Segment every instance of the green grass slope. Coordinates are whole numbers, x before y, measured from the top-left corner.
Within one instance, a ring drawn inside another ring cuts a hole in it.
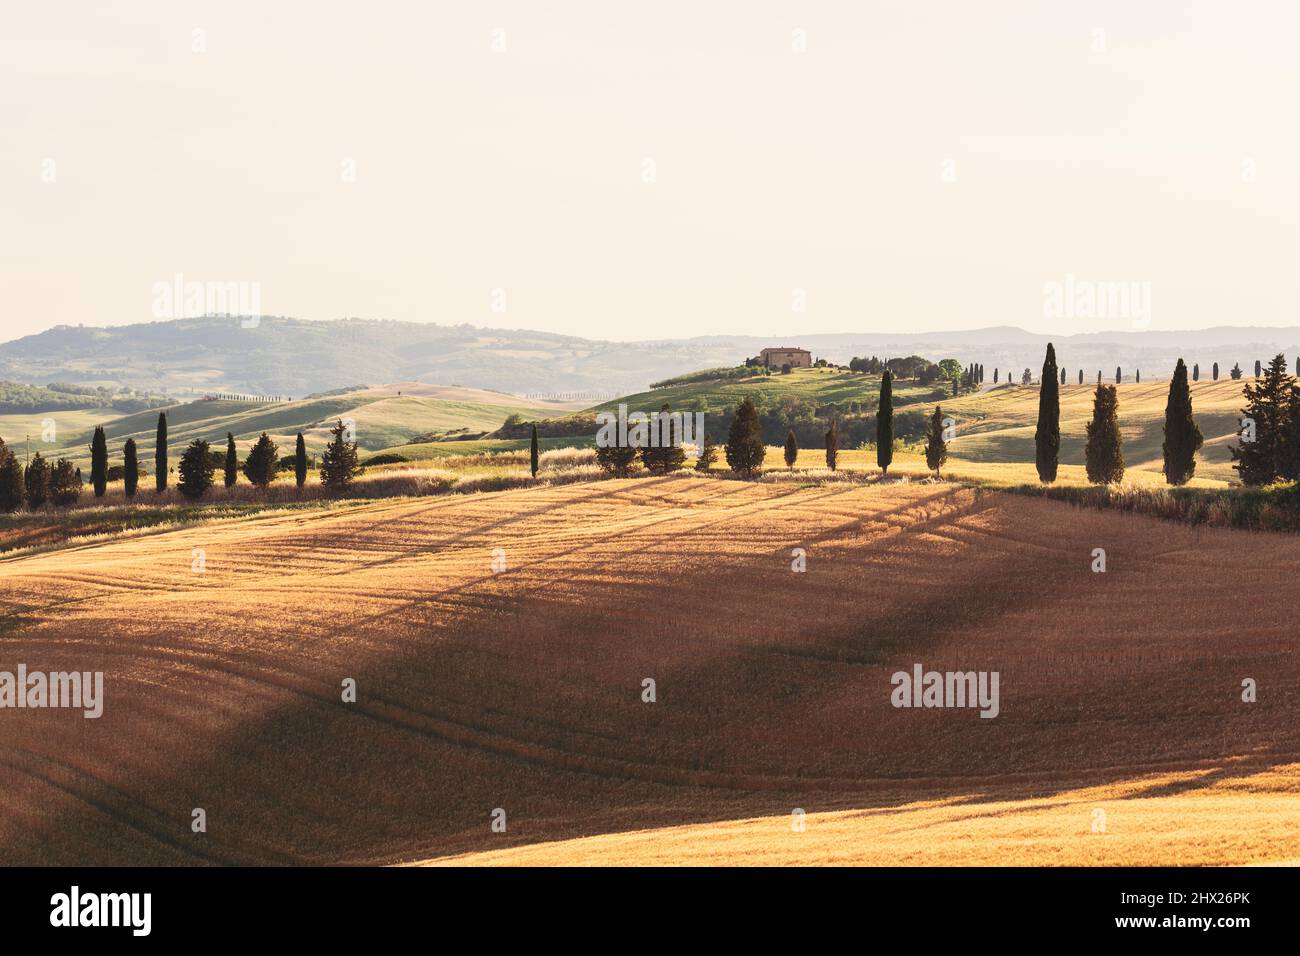
[[[276,404],[257,404],[224,400],[196,401],[123,416],[103,409],[83,409],[36,415],[0,416],[0,436],[24,452],[26,435],[32,435],[32,450],[50,458],[66,456],[85,469],[89,463],[89,445],[95,425],[104,425],[113,463],[118,463],[125,439],[134,437],[144,466],[151,470],[158,411],[167,413],[169,445],[173,466],[183,447],[195,439],[205,439],[214,445],[224,445],[226,433],[234,433],[242,455],[264,430],[279,444],[282,455],[291,451],[296,433],[302,431],[310,452],[318,453],[328,440],[330,427],[339,419],[353,419],[358,447],[365,456],[403,443],[414,437],[464,430],[475,434],[498,428],[508,416],[543,417],[564,414],[573,407],[525,401],[502,393],[416,385],[409,388],[367,388],[341,394]],[[55,421],[55,441],[39,441],[46,418]]]

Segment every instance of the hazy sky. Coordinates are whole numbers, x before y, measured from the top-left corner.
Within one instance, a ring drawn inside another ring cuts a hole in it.
[[[1046,282],[1148,283],[1151,329],[1300,323],[1299,5],[1291,2],[782,2],[703,0],[548,2],[2,1],[0,21],[0,340],[63,323],[114,324],[152,320],[154,282],[258,282],[263,312],[318,319],[348,316],[533,328],[615,339],[737,333],[921,330],[1011,324],[1049,333],[1140,327],[1143,315],[1046,314]]]

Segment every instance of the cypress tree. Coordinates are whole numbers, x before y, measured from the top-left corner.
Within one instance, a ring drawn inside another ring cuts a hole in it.
[[[156,491],[160,493],[166,490],[168,481],[167,421],[165,412],[160,412],[156,432],[155,455],[155,471]]]
[[[127,438],[124,447],[124,489],[125,495],[128,499],[133,498],[136,493],[139,477],[137,447],[133,438]]]
[[[1121,438],[1117,418],[1117,390],[1115,386],[1099,385],[1095,395],[1092,421],[1087,425],[1087,441],[1085,449],[1086,470],[1089,481],[1096,484],[1108,484],[1121,482],[1124,472],[1124,463]]]
[[[1135,369],[1135,384],[1140,384],[1140,369]]]
[[[788,468],[792,470],[797,460],[799,450],[795,433],[792,428],[788,432],[784,449],[784,458]]]
[[[356,444],[346,440],[346,427],[340,419],[331,430],[331,440],[323,453],[320,474],[322,484],[335,494],[345,492],[361,470],[358,462]]]
[[[1254,421],[1254,441],[1242,441],[1230,451],[1243,483],[1249,485],[1267,484],[1281,478],[1292,477],[1291,422],[1295,381],[1289,374],[1285,356],[1279,353],[1271,362],[1258,382],[1248,382],[1242,388],[1248,404],[1242,415]]]
[[[997,384],[999,379],[999,371],[997,367],[995,367],[994,376],[994,384]]]
[[[236,444],[232,432],[228,432],[224,466],[224,487],[228,489],[234,486],[237,481],[238,464]]]
[[[105,432],[102,426],[97,426],[94,432],[90,449],[92,462],[91,471],[91,480],[95,497],[103,497],[106,491],[108,463],[108,455]]]
[[[893,443],[892,375],[887,368],[882,375],[877,420],[876,436],[878,465],[882,470],[882,476],[887,475],[888,467],[892,463]]]
[[[831,470],[836,472],[839,443],[839,436],[838,419],[833,418],[825,437],[826,466]]]
[[[1048,343],[1041,379],[1037,427],[1035,434],[1036,466],[1041,483],[1053,483],[1057,476],[1060,444],[1059,413],[1059,391],[1056,374],[1056,357],[1053,344]]]
[[[243,469],[245,476],[251,484],[264,489],[274,480],[278,469],[278,447],[264,431],[250,450],[244,462]]]
[[[531,476],[535,479],[539,470],[539,454],[538,433],[536,423],[533,423],[531,431],[530,452],[530,468]]]
[[[296,437],[294,466],[296,487],[301,490],[305,485],[308,469],[304,435],[300,431]]]
[[[927,432],[926,457],[927,465],[938,477],[947,457],[947,443],[944,436],[944,427],[942,411],[940,406],[936,406],[935,411],[930,420]]]
[[[732,422],[725,451],[726,459],[730,468],[735,472],[748,478],[761,470],[765,452],[756,408],[751,398],[746,397],[738,407]]]
[[[1115,384],[1120,384],[1122,380],[1122,372],[1121,368],[1117,366]]]
[[[25,490],[28,507],[34,510],[45,504],[49,497],[50,487],[50,467],[38,451],[33,456],[26,470],[24,477]]]
[[[23,503],[25,478],[22,467],[13,453],[0,438],[0,512],[8,513],[18,510]]]
[[[1217,362],[1212,363],[1212,380],[1217,382],[1219,375],[1219,366]]]
[[[1199,381],[1199,363],[1194,363],[1192,371],[1192,382]]]
[[[1164,457],[1164,473],[1169,484],[1177,486],[1186,483],[1194,474],[1196,464],[1195,454],[1202,446],[1203,440],[1200,430],[1194,419],[1186,368],[1184,361],[1180,357],[1170,384],[1165,414],[1163,453]]]
[[[1084,371],[1081,369],[1079,369],[1078,376],[1078,383],[1080,386],[1084,384]]]
[[[1060,384],[1064,386],[1066,383],[1066,371],[1063,367],[1060,370]]]
[[[183,495],[192,500],[199,498],[213,485],[214,475],[214,466],[209,444],[206,440],[194,439],[182,455],[178,467],[178,488]]]
[[[1254,377],[1258,379],[1261,375],[1262,369],[1261,361],[1257,359],[1255,362],[1254,371]]]

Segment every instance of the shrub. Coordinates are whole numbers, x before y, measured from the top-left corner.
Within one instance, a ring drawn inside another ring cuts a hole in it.
[[[80,498],[82,487],[82,481],[79,469],[76,469],[68,459],[60,458],[55,464],[51,475],[50,486],[50,497],[54,504],[60,506],[68,506],[74,504]]]
[[[180,458],[178,488],[183,495],[192,500],[202,497],[213,485],[215,469],[209,444],[206,440],[194,439]]]
[[[250,451],[244,463],[244,473],[249,482],[263,489],[274,479],[278,465],[278,447],[264,431]]]

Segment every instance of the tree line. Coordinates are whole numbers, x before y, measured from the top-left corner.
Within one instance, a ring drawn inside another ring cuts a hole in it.
[[[1239,444],[1230,450],[1244,485],[1300,479],[1300,377],[1289,375],[1285,356],[1279,353],[1265,369],[1261,362],[1256,382],[1243,386],[1246,399]],[[1196,454],[1203,446],[1203,437],[1194,415],[1189,382],[1199,380],[1199,364],[1190,369],[1180,357],[1170,381],[1163,430],[1163,473],[1168,484],[1181,487],[1195,476]],[[1101,383],[1099,374],[1091,419],[1086,428],[1085,469],[1090,482],[1098,484],[1120,483],[1125,472],[1117,385]],[[1060,451],[1060,388],[1066,381],[1065,369],[1058,368],[1054,344],[1048,343],[1042,368],[1035,435],[1035,463],[1040,481],[1047,485],[1057,480]],[[730,469],[745,478],[761,472],[766,449],[758,409],[748,396],[735,408],[724,451]],[[675,470],[685,461],[681,448],[598,448],[597,461],[608,473],[626,477],[640,456],[654,474]],[[885,476],[892,462],[894,447],[893,374],[885,363],[880,363],[880,393],[875,417],[877,465]],[[924,437],[927,466],[938,475],[946,462],[951,424],[939,404],[928,420]],[[836,417],[825,432],[826,466],[835,471],[840,443],[839,422]],[[783,449],[786,466],[793,469],[801,451],[795,428],[788,429]],[[717,456],[711,440],[706,438],[696,470],[709,471]],[[983,380],[983,365],[974,363],[961,370],[961,379],[975,386]],[[1233,366],[1233,379],[1242,377],[1239,365]],[[1025,369],[1025,382],[1033,380],[1029,369]],[[1219,366],[1215,363],[1212,373],[1217,380]]]
[[[190,501],[200,499],[215,483],[215,474],[220,467],[225,488],[236,486],[240,473],[253,486],[265,491],[283,467],[277,444],[263,431],[241,465],[233,433],[227,433],[225,453],[214,451],[206,440],[194,439],[182,452],[177,467],[177,490]],[[83,494],[84,482],[81,470],[65,457],[51,463],[37,451],[25,468],[6,444],[0,438],[0,512],[14,512],[25,504],[34,511],[49,504],[64,507],[75,504]],[[330,428],[331,438],[322,455],[319,470],[320,483],[332,494],[343,494],[362,471],[355,441],[348,440],[347,429],[341,420]],[[116,469],[110,469],[107,439],[102,425],[94,430],[91,445],[91,486],[95,498],[102,498]],[[156,430],[154,468],[155,492],[160,495],[168,489],[170,471],[166,414],[160,413]],[[142,473],[135,439],[129,437],[123,445],[120,472],[126,499],[136,498]],[[304,436],[298,432],[291,462],[297,489],[304,488],[309,470]]]

